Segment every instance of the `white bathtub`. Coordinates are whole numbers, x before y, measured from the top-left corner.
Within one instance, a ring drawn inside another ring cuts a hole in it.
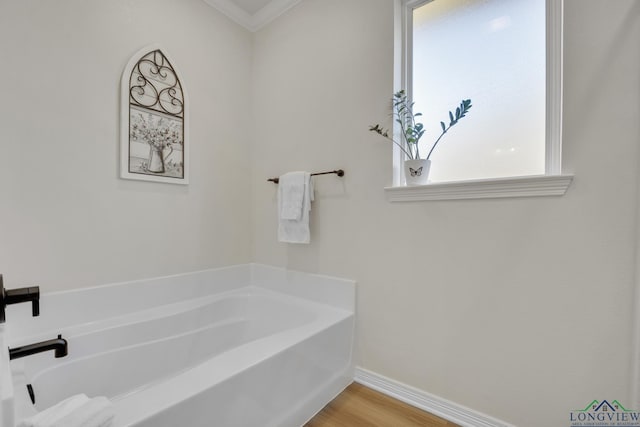
[[[165,278],[43,295],[41,302],[41,318],[29,319],[27,310],[7,311],[8,341],[12,347],[55,337],[60,332],[69,342],[69,356],[56,360],[50,352],[11,361],[16,420],[29,416],[77,393],[110,397],[116,408],[116,426],[180,427],[271,426],[293,427],[302,425],[351,382],[353,375],[352,347],[354,326],[354,282],[287,271],[256,265],[246,265]],[[37,403],[31,404],[26,384],[32,384]]]

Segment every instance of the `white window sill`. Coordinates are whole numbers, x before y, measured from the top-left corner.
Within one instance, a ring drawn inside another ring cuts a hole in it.
[[[554,196],[563,196],[573,179],[573,175],[537,175],[531,176],[486,179],[437,183],[415,186],[386,187],[385,192],[388,200],[393,202],[470,199],[523,197]]]

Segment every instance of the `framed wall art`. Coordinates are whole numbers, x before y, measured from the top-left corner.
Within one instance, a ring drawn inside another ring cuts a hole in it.
[[[165,50],[157,45],[152,45],[136,53],[127,64],[123,73],[121,85],[121,178],[179,184],[188,184],[189,168],[188,111],[187,94],[174,62],[170,60]]]

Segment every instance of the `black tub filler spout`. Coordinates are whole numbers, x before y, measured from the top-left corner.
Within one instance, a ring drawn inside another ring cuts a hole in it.
[[[68,353],[68,345],[67,340],[63,339],[61,335],[58,335],[59,338],[37,343],[9,349],[10,360],[24,357],[35,354],[53,350],[55,358],[60,358],[66,356]]]

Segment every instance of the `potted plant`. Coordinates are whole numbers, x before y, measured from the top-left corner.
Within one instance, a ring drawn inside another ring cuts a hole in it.
[[[464,117],[472,106],[470,99],[462,100],[460,106],[456,108],[455,114],[449,110],[449,126],[440,121],[442,132],[432,145],[426,157],[422,158],[419,149],[419,142],[425,132],[423,124],[415,120],[423,114],[413,112],[413,102],[409,102],[405,90],[400,90],[393,95],[392,104],[392,115],[399,127],[400,143],[390,136],[390,131],[377,124],[370,126],[369,130],[382,136],[398,146],[406,156],[405,163],[405,174],[407,185],[422,185],[427,183],[428,176],[431,162],[430,157],[436,147],[442,138],[460,119]]]

